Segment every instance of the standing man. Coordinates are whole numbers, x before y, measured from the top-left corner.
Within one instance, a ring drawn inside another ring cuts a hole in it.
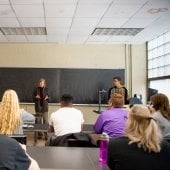
[[[36,121],[36,123],[48,123],[48,102],[49,98],[48,89],[46,86],[46,82],[45,79],[41,78],[38,83],[37,87],[34,89],[33,96],[35,103],[35,109],[36,115],[38,118]],[[40,132],[38,135],[39,138],[41,138]]]
[[[123,95],[124,97],[124,103],[127,104],[128,104],[128,92],[124,85],[121,84],[121,78],[117,76],[115,77],[113,77],[113,82],[112,80],[113,86],[113,87],[109,89],[108,96],[108,101],[113,93],[118,93]]]
[[[50,127],[50,131],[54,131],[55,135],[58,136],[62,136],[66,134],[73,133],[81,132],[82,130],[82,126],[84,122],[83,115],[81,111],[77,109],[73,108],[73,98],[72,96],[68,94],[64,94],[60,99],[60,109],[59,109],[55,112],[52,113],[50,119],[49,123]]]

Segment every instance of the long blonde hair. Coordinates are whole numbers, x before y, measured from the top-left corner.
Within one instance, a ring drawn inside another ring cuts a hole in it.
[[[15,91],[10,89],[8,90],[6,90],[3,95],[1,104],[0,109],[0,133],[6,135],[11,135],[15,133],[18,129],[20,125],[21,121],[21,117],[20,113],[18,97]]]
[[[160,152],[161,147],[160,146],[161,140],[162,142],[162,137],[161,132],[156,122],[150,114],[150,113],[147,107],[140,105],[135,105],[131,110],[129,114],[129,118],[128,118],[126,127],[125,132],[130,141],[129,144],[133,143],[137,143],[137,144],[139,148],[143,148],[145,151],[152,152]]]

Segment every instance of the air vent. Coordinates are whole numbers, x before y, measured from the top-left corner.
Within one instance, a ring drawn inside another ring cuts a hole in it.
[[[44,27],[1,27],[0,30],[4,35],[47,35],[46,30],[46,28]]]
[[[144,29],[142,28],[95,28],[95,29],[91,35],[122,35],[124,36],[128,35],[132,35],[133,36],[137,34]]]

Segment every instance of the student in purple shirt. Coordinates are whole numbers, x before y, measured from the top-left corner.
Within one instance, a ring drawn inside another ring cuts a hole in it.
[[[113,94],[112,94],[110,99],[109,102],[109,109],[101,113],[97,120],[93,128],[94,128],[95,133],[100,134],[103,132],[107,133],[110,137],[118,137],[123,136],[124,132],[125,125],[127,118],[128,112],[127,110],[123,108],[124,101],[124,97],[121,94],[115,93]]]

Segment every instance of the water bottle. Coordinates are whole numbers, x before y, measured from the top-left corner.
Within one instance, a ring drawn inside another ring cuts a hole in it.
[[[107,134],[108,133],[102,133],[102,135],[100,137],[100,141],[99,156],[99,161],[104,164],[108,163],[107,162],[108,149],[109,137]]]

